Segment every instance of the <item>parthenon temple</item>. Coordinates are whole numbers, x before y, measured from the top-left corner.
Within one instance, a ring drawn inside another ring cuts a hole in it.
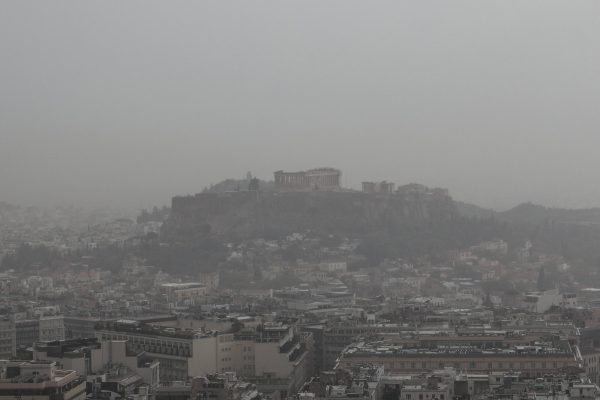
[[[340,189],[340,183],[341,171],[331,168],[319,168],[306,171],[292,172],[276,171],[274,174],[275,186],[277,190],[305,191],[316,190],[320,190],[327,191]]]

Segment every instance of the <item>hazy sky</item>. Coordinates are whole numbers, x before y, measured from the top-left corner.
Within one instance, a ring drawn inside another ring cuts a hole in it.
[[[0,200],[26,204],[65,203],[135,207],[169,203],[171,195],[193,193],[226,177],[241,177],[248,171],[271,180],[273,170],[297,170],[326,165],[341,168],[346,186],[358,187],[362,180],[387,180],[402,184],[414,181],[448,188],[455,198],[502,209],[526,200],[560,206],[600,206],[600,2],[596,0],[354,1],[350,0],[248,1],[48,1],[2,0],[0,6]]]

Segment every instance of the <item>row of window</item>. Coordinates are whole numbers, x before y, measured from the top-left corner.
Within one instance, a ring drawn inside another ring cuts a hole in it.
[[[445,394],[441,393],[438,395],[426,393],[425,394],[421,393],[419,394],[418,395],[418,400],[431,399],[445,400]],[[404,397],[405,397],[405,400],[413,400],[413,394],[411,393],[406,393]],[[417,396],[415,394],[414,398],[416,399]]]
[[[133,343],[147,344],[158,345],[169,347],[183,347],[187,349],[191,348],[189,344],[175,341],[150,338],[134,336],[113,334],[114,335],[103,335],[103,338],[110,338],[118,340],[127,340]]]
[[[391,361],[383,363],[386,367],[392,369],[396,368],[401,369],[426,369],[452,367],[456,369],[460,369],[464,368],[469,369],[485,369],[489,370],[498,369],[514,369],[518,368],[523,370],[528,369],[555,369],[568,366],[568,362],[556,362],[558,361],[548,362],[544,361],[538,362],[533,361],[529,362],[496,362],[478,363],[474,361],[461,363],[457,362],[446,363],[442,362],[437,363],[424,361],[420,362],[397,362]]]

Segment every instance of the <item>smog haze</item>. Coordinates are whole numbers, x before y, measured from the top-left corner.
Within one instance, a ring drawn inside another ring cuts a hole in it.
[[[70,204],[139,207],[168,204],[172,195],[194,193],[225,178],[245,176],[246,170],[263,179],[272,179],[274,170],[292,171],[324,166],[342,169],[343,186],[358,188],[363,180],[387,180],[402,184],[413,182],[448,188],[455,199],[504,210],[525,201],[560,207],[600,207],[600,186],[597,180],[600,115],[600,4],[595,1],[413,1],[236,1],[194,2],[172,1],[85,2],[71,1],[36,2],[19,0],[0,3],[0,201],[24,204]]]

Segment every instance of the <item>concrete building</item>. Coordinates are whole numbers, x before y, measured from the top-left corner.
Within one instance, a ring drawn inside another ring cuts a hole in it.
[[[189,282],[187,283],[166,283],[161,285],[161,290],[166,296],[167,302],[172,306],[187,305],[185,306],[195,305],[197,301],[206,295],[207,290],[204,284],[196,282]]]
[[[576,306],[576,297],[573,295],[568,295],[566,299],[564,295],[560,293],[558,288],[539,292],[531,292],[526,294],[523,300],[523,307],[528,311],[538,313],[543,313],[547,311],[553,306],[558,307],[572,308],[572,307]]]
[[[98,338],[104,340],[127,340],[130,348],[136,351],[145,351],[146,356],[160,362],[160,379],[165,382],[184,381],[189,377],[228,372],[231,371],[243,376],[261,390],[270,391],[277,390],[281,392],[290,393],[298,388],[312,372],[313,364],[312,356],[313,352],[312,334],[308,333],[299,333],[295,327],[282,324],[265,324],[255,329],[248,328],[236,333],[222,333],[215,331],[185,330],[140,324],[134,321],[122,321],[115,323],[104,323],[97,331]]]
[[[58,367],[75,371],[84,376],[109,374],[114,375],[113,371],[118,370],[118,376],[129,376],[133,374],[139,376],[144,383],[153,388],[157,387],[160,383],[159,374],[159,363],[142,353],[136,353],[127,348],[127,342],[122,340],[114,341],[110,340],[98,341],[97,338],[75,339],[59,341],[35,343],[33,350],[33,359],[40,361],[51,361],[56,363]],[[121,367],[125,368],[124,372]]]
[[[451,399],[451,391],[449,386],[445,385],[420,385],[407,385],[403,387],[401,393],[400,400],[447,400]]]
[[[16,355],[16,331],[15,324],[13,319],[7,316],[0,316],[0,359],[10,359]]]
[[[383,398],[383,393],[380,393],[380,383],[384,370],[382,367],[376,367],[364,365],[351,370],[325,371],[307,381],[297,396],[297,400],[348,400],[352,399],[359,400],[375,400]]]
[[[65,339],[90,338],[95,338],[95,325],[102,320],[98,318],[79,317],[69,316],[65,316],[64,319],[65,335]]]
[[[186,380],[190,376],[198,376],[208,373],[216,372],[214,367],[217,359],[216,354],[217,332],[186,330],[180,330],[173,328],[164,328],[140,323],[136,321],[122,320],[115,322],[107,322],[99,323],[96,332],[96,337],[100,340],[127,340],[130,348],[134,351],[144,351],[148,357],[158,361],[160,365],[160,379],[165,382]],[[206,371],[208,365],[210,369]]]
[[[33,319],[23,319],[15,321],[16,329],[16,343],[17,347],[28,347],[39,341],[65,340],[64,316],[60,315],[58,316],[50,316]]]
[[[77,372],[70,370],[59,370],[54,362],[4,361],[0,361],[0,400],[21,400],[25,399],[46,400],[84,400],[86,396],[86,382]]]
[[[347,262],[345,261],[326,261],[328,262],[323,262],[319,263],[319,269],[326,272],[331,273],[343,273],[347,272]]]
[[[60,316],[56,316],[40,317],[38,321],[39,321],[39,341],[43,341],[64,340],[65,338],[64,318],[61,314]]]
[[[180,382],[172,385],[159,387],[155,394],[155,400],[177,400],[200,399],[227,400],[259,400],[261,397],[255,386],[241,380],[232,372],[228,372],[222,374],[208,375],[194,378],[189,382]]]
[[[199,278],[206,288],[206,293],[211,293],[215,291],[219,288],[220,282],[220,275],[219,271],[213,271],[209,272],[202,272],[199,274]]]
[[[554,371],[563,370],[573,370],[582,371],[583,361],[577,349],[561,349],[538,346],[518,346],[512,349],[499,350],[497,349],[487,350],[465,347],[449,347],[436,349],[422,348],[403,348],[403,346],[392,346],[375,343],[369,344],[360,343],[350,346],[343,351],[335,368],[349,368],[357,364],[367,363],[384,366],[386,370],[404,374],[418,373],[451,367],[458,371],[468,371],[472,373],[487,373],[491,371],[505,371],[518,370],[527,378],[539,377]]]
[[[358,337],[386,334],[397,334],[402,327],[398,324],[347,324],[334,324],[322,327],[322,346],[317,347],[322,349],[322,353],[317,353],[316,356],[319,361],[316,362],[324,369],[330,369],[334,367],[338,358],[343,350],[349,345],[356,341]]]
[[[591,350],[582,350],[583,366],[585,369],[587,376],[594,385],[600,383],[600,349],[593,349]]]

